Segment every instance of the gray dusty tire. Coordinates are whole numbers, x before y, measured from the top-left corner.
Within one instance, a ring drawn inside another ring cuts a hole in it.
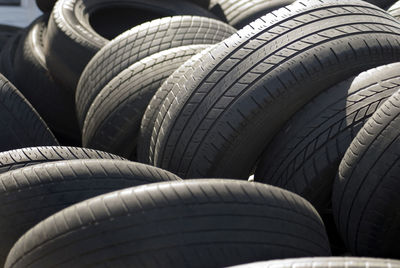
[[[121,157],[104,152],[85,148],[56,146],[50,146],[46,147],[33,147],[14,150],[3,152],[0,153],[0,174],[13,170],[22,168],[28,166],[51,162],[68,160],[87,159],[101,159],[126,160]]]
[[[310,204],[298,196],[275,187],[256,183],[228,180],[191,180],[185,181],[160,183],[126,189],[91,199],[64,210],[43,221],[28,232],[15,244],[8,257],[6,267],[23,267],[28,263],[33,267],[53,266],[62,267],[75,267],[94,266],[105,264],[111,267],[175,267],[223,267],[252,261],[305,256],[329,256],[330,252],[325,230],[321,219]]]
[[[388,9],[388,13],[397,19],[400,19],[400,1],[398,1]]]
[[[400,268],[400,261],[396,260],[384,259],[367,258],[345,257],[326,257],[324,258],[303,258],[295,259],[279,260],[260,262],[253,263],[231,267],[229,268],[291,268],[295,267],[310,268],[324,267],[347,268]]]
[[[400,254],[398,243],[400,236],[400,219],[399,215],[400,199],[399,195],[400,187],[399,180],[400,162],[398,153],[400,149],[400,91],[398,91],[383,104],[365,124],[351,144],[340,165],[338,175],[335,181],[332,200],[334,217],[339,231],[349,250],[355,255],[382,257],[397,258]]]
[[[210,46],[194,56],[188,60],[177,69],[174,73],[169,76],[157,91],[153,97],[150,101],[142,118],[138,143],[137,151],[138,161],[146,164],[151,163],[150,154],[152,157],[154,148],[150,148],[151,142],[152,134],[156,124],[156,120],[162,104],[169,93],[180,79],[182,74],[186,72],[188,68],[192,68],[193,64],[200,58],[207,53],[212,49],[213,45]]]
[[[340,82],[363,71],[400,60],[400,23],[380,8],[362,1],[346,1],[312,0],[310,1],[297,1],[291,5],[269,14],[227,39],[194,64],[194,71],[185,74],[164,102],[157,118],[160,122],[160,126],[153,134],[158,135],[155,146],[154,165],[171,171],[183,178],[215,177],[247,179],[254,169],[258,159],[273,137],[294,113],[319,93]],[[332,16],[326,15],[329,10],[333,11]]]
[[[268,13],[290,4],[291,4],[296,0],[211,0],[209,6],[210,11],[232,26],[239,29],[247,25],[260,17],[264,16]]]
[[[173,72],[194,55],[200,52],[208,47],[208,45],[190,45],[192,46],[177,47],[154,54],[134,64],[119,74],[102,89],[99,94],[93,102],[87,114],[82,133],[82,141],[84,147],[103,150],[109,152],[125,157],[131,160],[137,160],[137,147],[141,121],[144,113],[151,99],[162,84]]]
[[[331,209],[332,186],[341,160],[352,141],[364,124],[379,107],[384,102],[394,93],[400,89],[400,63],[389,64],[362,73],[328,89],[312,100],[294,115],[277,134],[266,149],[257,166],[254,180],[283,188],[296,193],[310,201],[318,211],[325,209]]]
[[[230,26],[217,20],[203,17],[193,16],[176,16],[172,17],[159,19],[139,25],[117,37],[99,51],[87,65],[80,78],[76,93],[76,102],[78,121],[82,127],[90,106],[99,93],[113,78],[133,64],[153,54],[172,48],[189,45],[212,44],[219,42],[232,35],[236,30]]]
[[[46,60],[52,75],[65,87],[74,92],[82,71],[93,56],[110,40],[127,30],[146,21],[152,20],[158,18],[177,15],[195,15],[212,17],[213,15],[206,10],[190,2],[181,0],[170,0],[167,6],[163,0],[122,0],[118,1],[112,0],[59,0],[54,7],[49,21],[45,49]]]
[[[71,141],[76,144],[79,144],[81,140],[81,135],[76,116],[74,98],[74,94],[64,88],[54,80],[49,71],[46,62],[44,54],[44,44],[45,34],[47,30],[48,15],[42,15],[29,26],[24,32],[19,43],[15,56],[14,63],[14,80],[16,86],[43,118],[61,143],[65,144]]]
[[[58,145],[58,142],[44,121],[31,105],[24,97],[4,76],[0,75],[0,152],[9,150],[35,146],[49,146]]]
[[[86,159],[48,163],[27,167],[1,174],[0,179],[0,216],[0,230],[2,241],[0,248],[0,263],[4,264],[7,254],[15,242],[27,231],[41,221],[55,213],[67,207],[92,197],[133,186],[180,179],[171,173],[149,166],[128,161],[114,160],[91,160]]]

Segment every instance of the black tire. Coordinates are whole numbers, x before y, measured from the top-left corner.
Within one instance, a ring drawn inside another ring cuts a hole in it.
[[[291,4],[296,0],[210,0],[209,10],[219,17],[224,21],[236,28],[239,29],[245,26],[268,13],[290,4]]]
[[[61,143],[66,144],[70,143],[79,144],[81,140],[80,129],[76,118],[74,94],[58,85],[51,76],[47,67],[45,57],[43,52],[44,48],[43,40],[47,29],[48,15],[43,15],[33,22],[27,30],[23,34],[15,56],[14,65],[14,75],[15,85],[34,107],[43,118]]]
[[[314,1],[297,1],[293,4],[263,17],[214,48],[209,54],[202,57],[194,66],[194,74],[183,75],[182,79],[163,104],[157,119],[163,123],[153,134],[158,135],[155,148],[154,165],[169,170],[184,178],[214,177],[247,179],[255,167],[257,160],[274,135],[291,116],[317,94],[349,77],[377,66],[399,61],[400,53],[400,23],[381,9],[362,1],[343,1],[318,0]],[[331,16],[327,14],[334,10]]]
[[[180,179],[171,173],[149,166],[128,161],[112,160],[71,160],[37,165],[13,171],[0,175],[0,216],[0,230],[2,241],[0,248],[0,264],[3,265],[10,249],[19,237],[42,220],[67,207],[92,197],[133,186]]]
[[[208,45],[190,45],[192,46],[177,47],[154,54],[134,64],[122,72],[108,83],[93,102],[87,114],[83,129],[82,139],[84,147],[98,149],[117,154],[132,160],[137,160],[137,142],[143,115],[151,99],[162,84],[173,72],[194,55],[200,52],[208,47]]]
[[[50,162],[67,160],[88,159],[102,159],[125,160],[121,157],[104,152],[100,151],[83,148],[73,147],[67,147],[56,146],[52,147],[34,147],[8,151],[0,153],[0,174],[13,170],[23,168],[27,166],[35,165]]]
[[[12,82],[15,81],[14,76],[14,61],[16,52],[22,35],[23,35],[23,31],[22,30],[18,32],[15,35],[8,39],[8,40],[2,49],[0,53],[0,73],[4,75],[8,80]]]
[[[399,157],[400,145],[400,91],[398,91],[383,104],[367,122],[358,134],[347,151],[340,165],[338,177],[335,181],[332,200],[335,219],[341,236],[352,253],[362,256],[391,257],[396,258],[400,257],[400,250],[398,243],[400,236],[400,220],[399,215],[400,199],[399,195],[400,187],[399,181],[400,165]]]
[[[214,44],[221,41],[235,33],[235,29],[224,23],[210,18],[187,16],[176,16],[174,17],[160,19],[145,23],[128,31],[116,38],[98,52],[88,64],[83,72],[78,85],[76,95],[76,101],[78,120],[82,127],[90,106],[101,90],[116,76],[130,66],[140,60],[151,55],[167,49],[183,46],[198,44]]]
[[[21,28],[7,25],[0,25],[0,52],[7,43],[10,38],[11,38],[21,30]]]
[[[45,13],[50,13],[52,10],[56,2],[56,0],[36,0],[37,7],[42,11]]]
[[[46,58],[49,69],[53,76],[58,80],[67,88],[74,92],[80,76],[86,65],[95,54],[99,50],[108,43],[108,39],[112,39],[123,32],[146,21],[162,17],[177,15],[188,15],[213,16],[208,11],[192,3],[181,0],[177,0],[169,1],[167,6],[163,0],[123,0],[119,1],[111,0],[59,0],[55,6],[49,21],[45,51]]]
[[[388,8],[396,2],[398,0],[363,0],[365,1],[375,5],[381,8],[386,9]]]
[[[265,151],[258,164],[255,175],[255,180],[280,187],[296,193],[310,201],[318,211],[331,208],[332,185],[341,160],[352,141],[369,117],[378,109],[381,104],[400,88],[400,63],[395,63],[373,69],[351,78],[323,92],[311,101],[294,115],[277,134]]]
[[[329,268],[327,267],[344,268],[383,268],[400,267],[400,261],[396,260],[383,259],[367,258],[345,257],[332,257],[326,258],[304,258],[294,259],[278,260],[262,262],[259,262],[248,264],[231,267],[232,268],[291,268],[296,267],[309,268],[322,267]]]
[[[150,101],[142,118],[139,137],[137,151],[138,157],[138,161],[147,164],[153,162],[150,158],[150,154],[152,157],[154,148],[150,148],[152,133],[155,126],[157,122],[156,121],[157,116],[160,110],[161,106],[168,94],[173,88],[176,83],[181,79],[182,74],[186,72],[188,68],[192,68],[194,63],[200,58],[207,53],[212,49],[213,45],[211,45],[205,49],[201,52],[195,55],[183,64],[172,74],[167,78]]]
[[[23,236],[11,251],[5,267],[24,267],[29,263],[31,267],[55,266],[60,267],[73,267],[96,266],[104,264],[110,267],[198,267],[222,267],[254,261],[297,256],[323,256],[330,255],[326,234],[322,221],[311,205],[303,199],[289,192],[263,184],[226,180],[193,180],[187,181],[160,183],[142,187],[130,188],[91,199],[64,210],[42,222]],[[56,226],[64,226],[57,230]],[[80,214],[81,222],[77,220]]]
[[[0,75],[0,152],[15,149],[36,146],[56,146],[58,143],[55,137],[42,119],[27,100],[23,96],[4,76]]]
[[[398,1],[388,9],[388,13],[397,19],[400,19],[400,1]]]

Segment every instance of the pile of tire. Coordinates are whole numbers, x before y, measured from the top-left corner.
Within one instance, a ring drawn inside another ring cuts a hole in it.
[[[400,267],[400,196],[400,39],[399,2],[388,0],[173,0],[36,0],[37,5],[44,13],[25,29],[0,25],[0,235],[0,265],[6,267],[224,267]]]

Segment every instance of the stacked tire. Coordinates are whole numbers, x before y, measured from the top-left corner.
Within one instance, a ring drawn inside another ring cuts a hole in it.
[[[37,5],[44,13],[25,29],[0,27],[0,130],[0,234],[3,239],[0,248],[0,265],[7,267],[299,267],[400,267],[398,241],[400,234],[398,184],[400,92],[400,21],[396,20],[397,1],[325,0],[174,0],[167,3],[160,0],[36,0]]]

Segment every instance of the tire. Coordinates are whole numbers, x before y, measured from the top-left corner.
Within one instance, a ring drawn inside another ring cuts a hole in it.
[[[292,5],[267,15],[226,40],[200,59],[194,66],[194,76],[190,69],[163,104],[157,119],[161,122],[160,127],[152,133],[157,136],[155,148],[154,165],[171,171],[183,178],[193,178],[210,177],[248,179],[255,167],[258,159],[275,134],[294,113],[319,93],[344,80],[363,71],[386,64],[398,61],[400,56],[399,29],[400,24],[383,10],[362,1],[297,1]],[[328,16],[329,10],[334,10],[335,15]]]
[[[21,92],[35,108],[43,118],[60,141],[64,144],[72,143],[79,144],[81,140],[80,129],[76,119],[74,95],[56,83],[50,74],[46,64],[43,50],[44,46],[43,42],[45,33],[47,29],[48,15],[43,15],[33,22],[23,35],[16,53],[14,62],[15,84]]]
[[[388,13],[397,19],[400,19],[400,1],[398,1],[388,9]]]
[[[22,95],[4,76],[0,75],[0,152],[9,150],[35,146],[49,146],[58,145],[58,143],[54,136],[45,123],[30,104]]]
[[[0,25],[0,52],[5,45],[6,45],[7,41],[11,38],[21,30],[21,28],[7,25]]]
[[[4,264],[7,254],[13,245],[24,233],[42,220],[67,207],[92,197],[133,186],[180,179],[171,173],[152,167],[127,161],[113,160],[75,160],[41,164],[5,173],[0,176],[1,185],[0,194],[1,205],[0,210],[1,217],[0,221],[2,242],[0,249],[0,263]]]
[[[200,58],[211,50],[214,45],[210,45],[205,49],[188,60],[183,64],[168,77],[157,91],[151,100],[146,109],[142,119],[140,130],[137,150],[138,154],[138,161],[147,164],[153,162],[150,158],[150,155],[153,156],[153,152],[154,148],[150,148],[152,133],[155,126],[157,122],[156,121],[157,116],[160,110],[161,106],[168,94],[173,88],[175,84],[179,81],[182,75],[188,68],[192,68],[193,64]]]
[[[377,268],[381,268],[400,267],[400,261],[395,260],[383,259],[366,258],[346,257],[332,257],[328,258],[304,258],[296,259],[278,260],[254,263],[242,265],[231,267],[232,268],[287,268],[299,267],[306,268],[325,267],[346,268],[368,268],[372,267]]]
[[[338,177],[335,181],[332,200],[334,217],[340,233],[347,246],[353,254],[365,256],[388,257],[400,257],[400,250],[398,243],[400,236],[399,223],[400,225],[399,212],[400,198],[398,194],[400,187],[398,176],[400,169],[398,154],[400,147],[400,92],[398,91],[383,104],[367,122],[358,134],[347,151],[340,165]]]
[[[175,17],[160,19],[145,23],[132,29],[117,37],[96,54],[88,64],[83,72],[78,85],[76,93],[76,103],[78,119],[81,127],[82,127],[90,106],[99,93],[113,78],[133,64],[153,54],[172,48],[189,45],[202,44],[214,44],[221,41],[235,33],[235,29],[224,23],[216,20],[202,17],[186,16],[175,16]]]
[[[14,64],[15,54],[20,41],[22,34],[23,36],[23,32],[22,30],[18,32],[8,40],[2,49],[0,55],[0,73],[5,76],[8,80],[12,82],[15,81],[14,76]]]
[[[45,13],[50,13],[52,10],[56,2],[56,0],[36,0],[37,7],[42,11]]]
[[[186,1],[178,0],[169,1],[167,6],[163,0],[123,0],[119,1],[111,0],[59,0],[55,6],[49,21],[47,36],[47,41],[45,44],[45,52],[47,63],[52,74],[59,81],[67,88],[74,92],[80,76],[86,65],[95,54],[99,50],[108,43],[108,39],[112,39],[123,32],[146,21],[161,17],[179,15],[189,15],[212,16],[208,11],[192,3]]]
[[[64,147],[58,146],[56,147],[36,147],[26,148],[4,152],[0,153],[0,174],[13,170],[23,168],[27,166],[35,165],[49,162],[69,160],[86,159],[103,159],[122,160],[126,160],[121,157],[104,152],[84,148],[72,147]]]
[[[206,267],[222,267],[254,261],[297,256],[318,256],[331,255],[323,224],[317,213],[308,202],[294,194],[263,184],[226,180],[190,180],[192,181],[168,182],[127,189],[97,197],[66,209],[47,219],[28,232],[19,240],[11,251],[5,267],[24,267],[28,263],[33,267],[53,266],[62,267],[84,267],[105,264],[111,267],[161,267]],[[55,225],[64,227],[57,230]],[[82,221],[78,221],[79,214]]]
[[[365,0],[365,1],[375,5],[381,8],[386,9],[388,8],[396,2],[398,0]]]
[[[92,104],[89,110],[84,124],[82,138],[84,147],[99,149],[120,155],[131,160],[137,160],[137,142],[142,118],[147,106],[151,99],[162,84],[173,72],[194,55],[200,52],[208,47],[208,45],[190,45],[192,46],[178,47],[163,51],[152,55],[134,64],[115,77],[99,94]]]
[[[351,78],[323,92],[311,101],[294,115],[277,134],[265,151],[258,164],[255,175],[255,180],[283,188],[296,193],[310,201],[318,211],[331,208],[332,186],[341,160],[352,141],[367,120],[378,108],[387,99],[400,88],[400,64],[395,63],[373,69]]]
[[[291,4],[296,0],[228,0],[211,0],[209,8],[211,12],[218,16],[224,21],[236,28],[239,29],[249,24],[255,20],[268,13],[290,4]]]

